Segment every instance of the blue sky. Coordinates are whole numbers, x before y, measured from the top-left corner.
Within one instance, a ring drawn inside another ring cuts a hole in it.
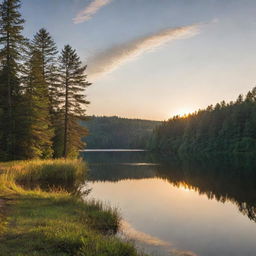
[[[91,104],[88,110],[88,114],[105,115],[117,115],[125,117],[131,117],[162,120],[170,117],[175,114],[180,114],[193,111],[224,99],[228,101],[235,99],[239,93],[245,93],[255,85],[256,77],[256,14],[256,0],[111,0],[23,0],[22,12],[27,22],[25,32],[26,36],[31,37],[39,28],[44,27],[51,33],[60,49],[68,43],[77,49],[84,63],[88,64],[89,78],[94,84],[86,91]],[[95,70],[104,67],[104,72],[99,72],[95,75]],[[180,28],[185,29],[186,35],[180,34]],[[162,36],[168,33],[168,38]],[[74,22],[80,17],[79,22]]]

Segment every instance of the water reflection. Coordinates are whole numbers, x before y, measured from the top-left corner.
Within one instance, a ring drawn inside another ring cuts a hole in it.
[[[256,221],[256,159],[249,155],[233,157],[226,157],[216,156],[212,157],[190,158],[166,157],[159,155],[146,152],[137,152],[135,155],[134,152],[123,153],[117,152],[101,152],[96,154],[86,154],[86,160],[90,163],[91,169],[89,179],[92,181],[113,181],[117,182],[126,179],[141,179],[157,177],[163,179],[180,188],[197,191],[200,194],[205,194],[210,199],[214,199],[224,203],[228,200],[237,205],[242,214],[247,215],[249,219]]]
[[[228,200],[237,205],[242,214],[247,215],[249,219],[256,221],[256,211],[255,207],[256,203],[256,162],[254,158],[250,156],[242,156],[234,158],[227,158],[218,156],[213,158],[189,159],[176,159],[176,161],[172,161],[162,158],[162,164],[157,172],[157,176],[167,180],[176,186],[184,186],[185,183],[187,188],[195,190],[200,194],[206,194],[209,199],[216,199],[216,200],[224,203]]]
[[[254,241],[256,234],[256,213],[255,209],[256,201],[256,161],[250,156],[245,156],[234,158],[213,157],[209,158],[168,158],[146,152],[120,152],[90,153],[86,152],[85,157],[89,164],[91,170],[89,176],[91,183],[92,191],[91,196],[107,201],[119,208],[127,224],[125,229],[133,237],[140,243],[144,239],[144,243],[149,245],[148,241],[160,241],[159,245],[152,244],[149,253],[156,250],[152,246],[162,247],[155,255],[190,255],[211,256],[222,255],[243,256],[256,255],[256,245]]]

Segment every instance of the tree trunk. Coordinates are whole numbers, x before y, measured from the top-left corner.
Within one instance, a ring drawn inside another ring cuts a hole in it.
[[[63,157],[66,158],[67,158],[67,153],[68,149],[67,151],[68,134],[68,71],[66,71],[66,75],[65,88],[66,86],[65,91],[65,109],[64,126],[64,144]]]
[[[10,35],[8,30],[7,32],[7,55],[7,64],[7,90],[8,96],[7,94],[8,100],[7,98],[8,104],[8,118],[7,123],[8,121],[7,128],[7,150],[8,154],[11,159],[13,158],[12,154],[13,142],[13,124],[12,105],[12,90],[11,86],[10,61]],[[9,21],[9,8],[7,14]]]

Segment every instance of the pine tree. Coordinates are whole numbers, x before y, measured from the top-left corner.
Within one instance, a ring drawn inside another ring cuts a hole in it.
[[[25,75],[23,78],[23,88],[23,100],[22,104],[23,114],[20,118],[23,125],[24,130],[23,135],[19,138],[20,142],[19,150],[21,154],[20,158],[48,158],[52,157],[52,141],[53,133],[51,127],[50,117],[49,110],[48,87],[43,74],[43,64],[41,52],[32,49],[30,53],[30,57],[24,66]]]
[[[77,153],[78,149],[81,149],[84,145],[80,138],[86,134],[86,129],[79,125],[79,120],[85,118],[86,111],[85,106],[90,103],[86,100],[85,90],[90,84],[86,79],[87,76],[85,74],[86,66],[83,66],[81,61],[75,50],[70,47],[72,46],[66,45],[62,51],[59,59],[60,63],[60,75],[62,94],[61,92],[62,106],[61,112],[63,117],[64,132],[63,130],[63,149],[62,156],[66,158],[72,156]]]
[[[53,142],[53,146],[54,156],[55,157],[61,156],[60,152],[60,139],[62,136],[61,121],[61,117],[59,109],[60,107],[59,94],[58,87],[59,89],[58,77],[57,56],[58,52],[57,47],[53,39],[49,33],[43,28],[37,32],[32,41],[32,46],[35,51],[39,51],[41,53],[43,69],[43,78],[47,84],[48,90],[49,107],[51,122],[51,126],[54,132]]]
[[[57,89],[58,87],[57,85],[58,79],[57,56],[58,52],[57,47],[53,39],[47,30],[43,28],[38,31],[38,32],[34,37],[32,41],[32,46],[35,51],[39,51],[41,53],[43,73],[43,77],[48,86],[48,91],[50,103],[50,111],[54,116],[54,113],[58,107],[59,102],[58,101],[58,93]]]
[[[26,41],[22,35],[23,26],[24,22],[19,11],[20,7],[20,0],[4,0],[0,7],[0,47],[1,45],[0,54],[1,65],[0,72],[0,101],[1,117],[0,123],[1,137],[0,139],[1,143],[0,148],[2,158],[11,159],[15,158],[16,139],[17,135],[15,130],[18,124],[16,123],[18,102],[20,94],[19,87],[19,76],[20,62],[22,55],[23,48],[26,43]]]

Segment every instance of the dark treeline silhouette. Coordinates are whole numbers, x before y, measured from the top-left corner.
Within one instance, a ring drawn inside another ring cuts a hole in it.
[[[150,145],[151,149],[168,153],[196,153],[221,152],[225,153],[254,152],[256,151],[256,87],[251,92],[250,90],[244,98],[241,94],[235,102],[227,103],[223,101],[214,106],[210,105],[205,109],[183,117],[176,116],[165,122],[154,130]]]
[[[123,164],[108,164],[110,165],[105,165],[105,168],[102,168],[102,165],[92,165],[89,169],[89,171],[88,180],[94,182],[100,181],[103,182],[117,182],[121,180],[128,180],[153,178],[156,177],[155,169],[155,165],[146,166]]]
[[[222,156],[193,158],[178,158],[171,160],[167,157],[161,159],[163,164],[157,167],[157,176],[167,180],[172,184],[178,187],[181,186],[185,186],[196,191],[200,194],[205,194],[210,199],[216,199],[217,201],[224,202],[228,201],[233,203],[238,206],[239,211],[250,219],[256,222],[256,159],[251,155],[241,155],[236,157],[226,157]]]
[[[4,0],[0,5],[0,119],[0,160],[27,159],[36,158],[69,157],[76,155],[79,148],[84,147],[80,137],[86,135],[86,129],[79,125],[79,120],[85,116],[85,107],[88,103],[85,96],[85,88],[91,84],[87,83],[85,72],[86,66],[83,66],[81,61],[75,50],[67,44],[59,54],[56,45],[50,34],[43,28],[38,31],[31,40],[25,38],[22,34],[25,22],[20,13],[20,0]]]
[[[86,161],[90,164],[122,164],[127,163],[132,164],[148,162],[148,155],[149,157],[148,151],[136,151],[138,152],[130,151],[109,151],[105,152],[103,151],[95,152],[91,151],[87,151],[85,152],[81,152],[81,156],[86,159]]]
[[[117,182],[121,180],[130,179],[137,179],[152,178],[156,176],[156,171],[154,163],[150,163],[149,154],[147,151],[142,151],[140,152],[86,152],[82,152],[80,156],[84,157],[89,165],[89,171],[88,180],[93,181],[106,181]]]
[[[234,157],[225,157],[220,155],[216,156],[184,157],[170,157],[157,154],[153,154],[149,152],[140,152],[138,153],[119,153],[119,157],[112,153],[103,153],[99,156],[94,153],[85,153],[86,159],[88,159],[90,169],[89,178],[91,181],[116,182],[121,180],[134,179],[159,178],[166,180],[173,185],[179,187],[184,187],[195,190],[198,194],[206,195],[210,199],[214,199],[221,202],[231,202],[236,205],[241,213],[245,215],[250,219],[256,222],[256,159],[251,155],[241,155]],[[148,163],[148,165],[139,165],[142,163]]]
[[[95,148],[102,149],[118,149],[122,148],[133,149],[142,149],[146,148],[151,136],[153,129],[161,122],[154,121],[135,119],[120,118],[115,116],[111,117],[100,117],[92,116],[88,122],[82,123],[85,127],[89,129],[90,133],[85,139],[88,148],[95,149]]]

